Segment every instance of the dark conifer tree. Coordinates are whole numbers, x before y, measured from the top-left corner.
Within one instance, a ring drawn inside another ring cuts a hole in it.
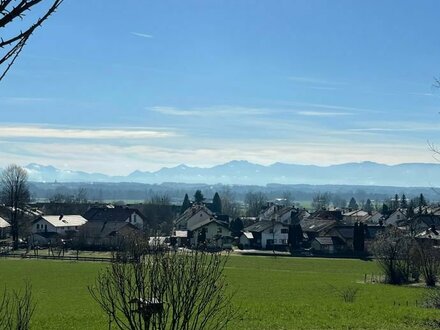
[[[215,213],[221,214],[222,212],[222,206],[221,199],[218,193],[216,192],[213,199],[211,210]]]
[[[354,197],[353,196],[350,200],[348,207],[349,209],[353,210],[357,210],[359,208],[357,203]]]
[[[191,205],[191,203],[189,199],[188,194],[185,194],[184,200],[182,204],[180,212],[181,214],[185,212]]]
[[[202,190],[197,190],[195,193],[194,198],[194,202],[198,204],[202,204],[205,199],[201,191]]]

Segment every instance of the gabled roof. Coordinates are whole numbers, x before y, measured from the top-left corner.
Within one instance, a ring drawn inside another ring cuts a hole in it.
[[[194,225],[193,227],[189,228],[187,228],[191,231],[193,231],[205,226],[211,223],[215,223],[225,228],[229,228],[227,223],[223,221],[218,220],[215,218],[210,218],[208,219],[207,219]]]
[[[318,233],[329,229],[335,226],[336,225],[336,221],[332,220],[312,219],[308,218],[301,220],[300,224],[303,231],[304,232],[313,232]]]
[[[7,228],[11,226],[7,221],[0,217],[0,228]]]
[[[354,226],[337,226],[333,228],[340,236],[341,237],[345,239],[353,239],[354,237]]]
[[[175,221],[176,224],[188,220],[193,216],[196,214],[201,211],[207,213],[209,216],[213,216],[213,212],[206,207],[205,205],[195,204],[194,205],[183,212]]]
[[[352,216],[361,217],[365,217],[369,215],[368,212],[361,210],[353,210],[355,211],[348,212],[343,214],[343,216]]]
[[[332,220],[339,221],[343,219],[343,216],[341,211],[339,210],[320,210],[315,212],[310,215],[310,218],[325,220]]]
[[[82,232],[86,232],[88,236],[98,238],[102,238],[114,236],[118,234],[118,232],[125,228],[128,228],[132,230],[139,231],[137,227],[131,224],[126,222],[116,221],[90,221],[80,228]]]
[[[423,214],[421,215],[417,215],[415,218],[415,220],[419,223],[423,222],[424,223],[429,227],[434,226],[438,228],[440,228],[440,215],[430,214]]]
[[[416,238],[431,239],[440,240],[440,232],[433,228],[429,228],[424,231],[416,235]]]
[[[272,221],[259,221],[243,229],[243,232],[262,232],[267,229],[272,227],[273,225]]]
[[[41,220],[45,220],[55,227],[70,227],[81,226],[88,222],[87,221],[86,219],[79,215],[66,215],[60,216],[49,215],[45,216],[41,216],[31,223],[35,223]]]
[[[116,207],[112,208],[106,207],[92,207],[85,212],[84,217],[85,218],[90,221],[118,221],[123,222],[127,220],[134,212],[144,220],[146,220],[142,213],[138,210],[133,208],[123,207]]]
[[[323,236],[319,237],[316,237],[315,240],[321,245],[344,245],[344,243],[341,238],[333,236]]]

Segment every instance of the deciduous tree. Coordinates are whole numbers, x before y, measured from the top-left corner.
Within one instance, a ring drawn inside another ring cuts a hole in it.
[[[19,221],[25,207],[29,201],[30,197],[28,182],[28,173],[21,167],[12,163],[2,173],[0,179],[0,198],[1,200],[9,210],[9,218],[11,226],[11,232],[13,243],[13,248],[18,249],[18,242],[20,234],[20,230]]]

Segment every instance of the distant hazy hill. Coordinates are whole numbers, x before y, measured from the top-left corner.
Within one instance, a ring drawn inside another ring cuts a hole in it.
[[[229,184],[264,185],[269,183],[290,184],[312,184],[317,185],[328,184],[398,186],[417,186],[421,187],[440,186],[440,164],[408,163],[396,165],[388,165],[371,162],[349,163],[327,166],[304,165],[277,163],[268,166],[264,166],[244,161],[232,161],[227,163],[208,168],[192,167],[181,165],[170,168],[165,167],[155,172],[136,171],[127,176],[110,176],[98,173],[88,173],[80,171],[63,170],[50,166],[45,166],[37,164],[30,164],[25,167],[29,173],[30,181],[45,182],[124,182],[157,183],[169,182],[214,184],[218,183]]]

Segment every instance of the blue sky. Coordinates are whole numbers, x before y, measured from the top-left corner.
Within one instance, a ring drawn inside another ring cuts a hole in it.
[[[119,2],[104,0],[66,0],[60,9],[34,36],[9,74],[0,84],[0,167],[10,162],[51,164],[63,168],[124,175],[136,169],[149,170],[181,164],[209,166],[235,159],[244,159],[262,164],[281,162],[322,165],[367,160],[391,164],[406,162],[435,162],[426,142],[440,142],[440,91],[432,87],[435,75],[440,75],[440,44],[438,40],[439,1],[309,1],[194,0],[126,1],[122,7]]]

